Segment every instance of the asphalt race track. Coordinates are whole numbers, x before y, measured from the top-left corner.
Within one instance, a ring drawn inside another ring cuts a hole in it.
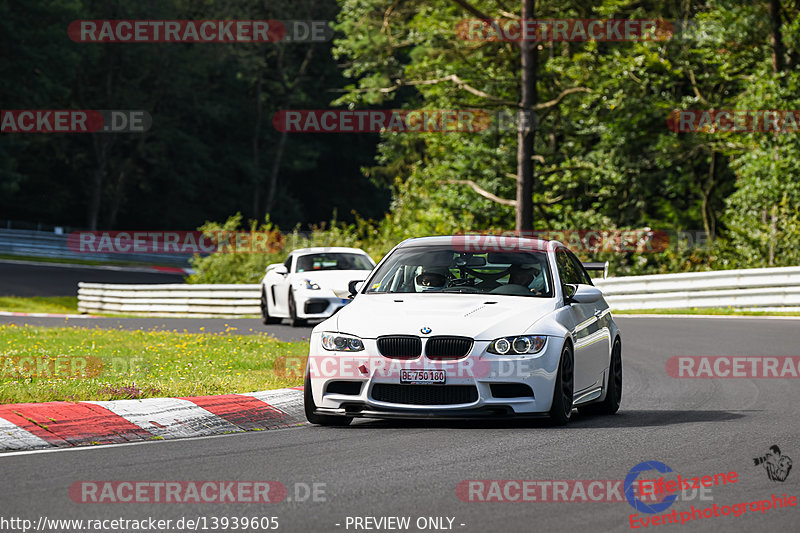
[[[772,494],[800,496],[800,472],[795,468],[784,482],[771,481],[754,460],[774,444],[795,461],[800,457],[800,389],[795,379],[675,379],[666,374],[665,363],[673,355],[800,355],[800,321],[792,320],[619,317],[623,335],[624,391],[622,408],[616,416],[591,418],[577,416],[566,428],[552,428],[541,422],[402,422],[360,421],[347,428],[303,427],[199,439],[0,456],[0,464],[7,488],[0,499],[4,517],[101,519],[153,517],[159,519],[278,516],[281,531],[354,531],[346,517],[411,516],[411,532],[418,517],[451,517],[455,531],[478,532],[630,531],[629,517],[635,510],[626,502],[461,502],[455,490],[461,480],[621,480],[641,461],[661,461],[686,478],[737,471],[738,482],[712,489],[712,500],[677,501],[668,512],[770,499]],[[149,503],[77,504],[67,495],[70,485],[81,480],[274,480],[287,486],[289,500],[271,504],[155,504]],[[703,519],[683,525],[651,525],[647,531],[798,531],[798,506]],[[325,483],[323,502],[296,501],[295,484]]]
[[[109,283],[183,283],[183,274],[167,272],[148,271],[141,267],[85,266],[49,263],[40,265],[34,262],[2,260],[0,264],[0,296],[18,296],[22,297],[41,296],[77,296],[78,282]]]

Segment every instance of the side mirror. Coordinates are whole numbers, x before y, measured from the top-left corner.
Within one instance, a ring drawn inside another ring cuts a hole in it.
[[[587,304],[599,301],[602,297],[602,292],[594,286],[581,284],[579,285],[571,284],[567,284],[563,286],[564,288],[564,294],[565,304],[576,303]]]
[[[365,280],[353,280],[348,283],[348,289],[350,294],[350,298],[353,298],[362,288]]]
[[[286,267],[282,264],[281,264],[272,269],[272,271],[280,275],[284,275],[284,276],[289,273]]]

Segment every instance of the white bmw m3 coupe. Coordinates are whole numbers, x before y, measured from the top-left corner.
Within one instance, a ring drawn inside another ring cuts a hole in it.
[[[396,418],[442,417],[453,418],[520,416],[548,416],[557,426],[568,422],[574,407],[585,413],[614,414],[619,408],[622,390],[621,336],[600,290],[593,286],[585,264],[559,242],[520,238],[462,236],[410,239],[396,246],[364,280],[351,280],[352,303],[313,329],[305,378],[305,413],[310,422],[322,425],[346,425],[355,417]]]
[[[358,276],[366,276],[375,264],[367,253],[358,248],[336,247],[294,249],[283,264],[272,264],[268,266],[262,282],[261,301],[262,320],[264,324],[280,323],[283,318],[288,318],[292,326],[302,326],[309,319],[323,319],[329,317],[351,301],[348,286],[350,280]]]

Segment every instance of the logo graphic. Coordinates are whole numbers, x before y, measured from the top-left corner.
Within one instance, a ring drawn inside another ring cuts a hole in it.
[[[665,464],[658,461],[645,461],[634,466],[627,475],[624,481],[624,490],[625,496],[629,504],[635,509],[640,512],[651,514],[659,513],[669,508],[677,498],[677,494],[672,494],[667,496],[660,502],[649,504],[642,502],[636,495],[634,491],[637,479],[640,473],[652,470],[656,470],[661,473],[673,472],[671,468]]]
[[[780,449],[777,445],[773,445],[769,449],[765,456],[758,457],[753,459],[755,466],[762,465],[767,473],[768,478],[773,481],[777,481],[782,482],[786,480],[792,468],[792,461],[787,455],[782,455]]]
[[[431,333],[432,329],[426,326],[420,329],[421,333],[426,334],[427,334]]]

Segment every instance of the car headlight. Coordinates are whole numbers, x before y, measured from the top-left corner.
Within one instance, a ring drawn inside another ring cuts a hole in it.
[[[523,354],[533,354],[541,351],[545,344],[546,340],[546,336],[531,335],[521,336],[505,337],[497,339],[491,342],[487,352],[499,355],[503,355],[512,354],[516,355]]]
[[[309,290],[320,290],[320,286],[316,283],[308,279],[303,279],[302,282],[305,288]]]
[[[322,332],[322,345],[324,349],[331,351],[341,351],[352,352],[364,350],[364,345],[360,338],[350,335],[327,332]]]

